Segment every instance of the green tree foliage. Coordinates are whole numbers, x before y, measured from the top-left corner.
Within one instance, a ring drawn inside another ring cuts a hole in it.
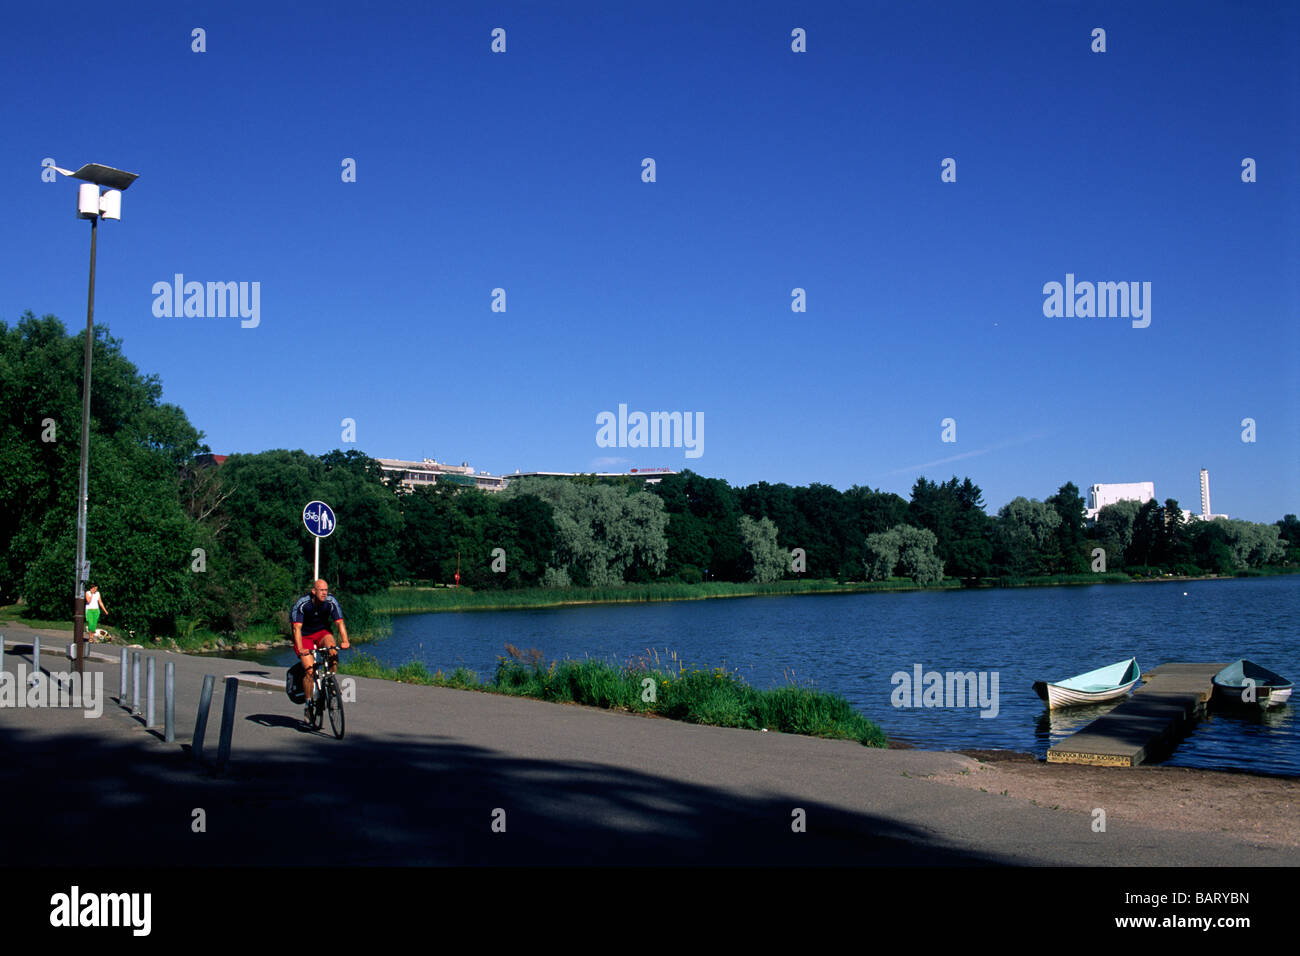
[[[1020,496],[1000,509],[993,529],[994,567],[997,573],[1016,576],[1049,574],[1057,552],[1056,531],[1061,519],[1057,511],[1048,503]]]
[[[398,575],[397,544],[402,520],[395,497],[383,483],[376,464],[358,451],[332,452],[316,458],[302,451],[275,450],[253,454],[230,455],[218,473],[228,497],[222,505],[224,529],[219,542],[237,554],[240,542],[247,541],[262,560],[285,570],[295,583],[293,591],[310,583],[315,542],[302,523],[302,510],[310,500],[325,500],[337,517],[337,528],[321,545],[321,574],[335,589],[352,594],[368,594],[383,589]],[[224,551],[218,554],[217,563],[226,555]]]
[[[901,539],[896,529],[890,529],[870,534],[867,538],[864,549],[864,566],[867,580],[876,581],[888,580],[893,574],[898,563]]]
[[[934,552],[938,539],[929,529],[912,527],[908,525],[899,525],[898,530],[900,539],[899,562],[904,574],[910,577],[919,585],[936,584],[943,580],[944,573],[944,563]]]
[[[1225,533],[1227,546],[1232,556],[1234,569],[1257,568],[1281,561],[1285,556],[1285,549],[1280,540],[1280,529],[1276,526],[1232,519],[1219,519],[1208,524],[1220,525]]]
[[[789,553],[783,550],[778,543],[778,528],[769,518],[763,518],[756,521],[747,515],[741,515],[739,519],[739,532],[748,554],[748,561],[752,568],[750,579],[761,584],[780,580],[789,565]]]
[[[697,580],[707,572],[710,579],[738,581],[746,579],[746,556],[739,529],[740,506],[738,497],[725,480],[706,478],[687,470],[675,475],[670,475],[648,488],[648,492],[661,500],[668,519],[666,533],[668,545],[667,574],[682,580]]]
[[[1185,531],[1186,523],[1177,499],[1168,498],[1162,511],[1163,525],[1160,550],[1162,562],[1169,565],[1186,563],[1190,560],[1191,552]]]
[[[120,344],[102,325],[94,331],[86,557],[111,609],[110,622],[144,634],[166,632],[189,600],[189,551],[203,535],[179,504],[177,467],[203,448],[200,434],[177,407],[161,402],[161,384],[155,376],[143,376],[123,355]],[[21,594],[38,616],[69,617],[73,614],[76,495],[78,482],[84,333],[69,335],[57,318],[26,313],[12,329],[0,322],[0,599],[11,600]]]
[[[1194,562],[1201,569],[1218,574],[1229,574],[1245,566],[1238,564],[1231,546],[1233,537],[1226,522],[1222,520],[1208,521],[1191,521],[1187,531]]]
[[[925,585],[939,583],[944,577],[943,561],[933,552],[938,539],[932,531],[907,524],[899,524],[889,530],[868,535],[865,548],[865,567],[868,580],[888,580],[897,568],[905,576],[910,577],[918,584]]]
[[[1153,566],[1153,562],[1159,561],[1163,543],[1165,522],[1162,507],[1153,499],[1141,504],[1134,519],[1129,564],[1139,564],[1145,567]]]
[[[1101,508],[1096,517],[1092,530],[1093,542],[1105,551],[1107,570],[1118,570],[1123,567],[1132,543],[1136,518],[1141,507],[1138,502],[1131,500],[1123,500]]]
[[[480,589],[530,587],[540,585],[554,552],[556,531],[550,504],[535,496],[513,492],[498,495],[442,483],[418,488],[398,498],[404,521],[400,542],[401,561],[406,579],[425,579],[450,585],[459,566],[462,584]]]
[[[1288,564],[1300,563],[1300,521],[1295,514],[1286,514],[1284,518],[1275,523],[1285,550],[1285,559]]]
[[[982,491],[967,478],[960,482],[954,475],[948,482],[936,483],[921,477],[914,483],[906,518],[912,525],[932,531],[936,538],[938,555],[949,574],[966,579],[975,579],[988,574],[992,560],[991,523],[983,505]]]
[[[1046,503],[1051,506],[1060,519],[1054,531],[1055,552],[1049,561],[1054,573],[1071,574],[1085,572],[1090,568],[1085,531],[1085,502],[1074,482],[1067,482],[1059,488],[1057,493],[1047,499]]]
[[[840,564],[839,577],[845,580],[858,579],[867,560],[865,544],[868,535],[881,532],[905,522],[909,503],[897,494],[855,485],[844,493],[845,518],[842,526],[843,549]]]
[[[562,571],[573,584],[585,586],[608,586],[655,577],[666,568],[668,541],[665,531],[668,519],[659,496],[622,485],[580,483],[543,478],[513,480],[501,494],[507,499],[530,494],[550,504],[555,524],[554,572],[547,580],[562,583]]]
[[[827,485],[815,484],[806,488],[793,488],[789,485],[760,482],[741,489],[738,494],[743,512],[756,519],[769,518],[777,525],[780,545],[787,553],[801,547],[806,553],[808,577],[854,579],[860,575],[865,557],[864,542],[869,534],[884,531],[904,520],[908,503],[896,494],[876,491],[868,487],[855,486],[842,493]]]

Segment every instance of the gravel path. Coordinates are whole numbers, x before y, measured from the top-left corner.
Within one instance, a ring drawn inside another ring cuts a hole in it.
[[[1097,807],[1105,810],[1108,823],[1118,820],[1178,832],[1211,832],[1240,837],[1255,843],[1279,847],[1300,847],[1300,779],[1171,767],[1114,768],[1042,763],[1031,755],[997,751],[963,751],[980,762],[972,772],[946,771],[930,777],[934,782],[1002,794],[1040,806],[1092,813]]]

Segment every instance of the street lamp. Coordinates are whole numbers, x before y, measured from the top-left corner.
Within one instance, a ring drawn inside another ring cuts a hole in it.
[[[121,220],[121,193],[137,179],[139,175],[98,164],[87,164],[74,172],[54,167],[57,173],[84,181],[78,191],[77,218],[91,220],[91,243],[86,336],[84,354],[83,392],[77,525],[76,560],[74,572],[74,642],[76,650],[75,668],[79,674],[84,674],[85,640],[85,581],[90,575],[85,559],[89,432],[97,224],[99,218]],[[107,191],[101,194],[101,187],[107,187]]]

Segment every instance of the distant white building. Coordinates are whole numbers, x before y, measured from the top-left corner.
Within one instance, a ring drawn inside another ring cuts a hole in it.
[[[510,480],[523,477],[558,477],[571,478],[584,476],[603,477],[630,477],[642,479],[646,485],[658,483],[664,476],[677,474],[669,468],[633,468],[626,472],[579,473],[571,472],[536,472],[522,473],[517,470],[513,475],[496,475],[476,470],[465,462],[458,466],[443,463],[427,458],[420,461],[383,458],[377,458],[381,468],[387,478],[398,483],[403,491],[409,492],[419,487],[438,484],[472,487],[488,492],[502,491]]]
[[[1120,501],[1130,500],[1142,505],[1155,498],[1153,482],[1095,484],[1089,488],[1089,500],[1085,515],[1088,522],[1094,521],[1102,508]],[[1195,514],[1186,509],[1182,509],[1183,521],[1200,520],[1205,521],[1228,517],[1228,515],[1211,513],[1208,470],[1200,469],[1201,514]]]
[[[1085,517],[1090,522],[1094,520],[1102,508],[1121,501],[1130,500],[1143,504],[1155,498],[1154,482],[1139,482],[1135,483],[1100,483],[1092,485],[1089,490],[1089,500]]]
[[[484,491],[499,491],[505,487],[505,479],[501,476],[493,476],[485,472],[477,472],[465,462],[458,466],[441,463],[433,459],[418,461],[378,458],[380,466],[386,477],[397,480],[404,491],[410,491],[417,487],[440,483],[479,488]]]

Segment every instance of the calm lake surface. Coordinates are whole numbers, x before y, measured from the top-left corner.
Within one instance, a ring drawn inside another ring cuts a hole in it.
[[[489,679],[506,644],[541,650],[547,659],[594,657],[623,663],[657,650],[662,663],[673,650],[681,660],[703,667],[723,665],[760,689],[793,681],[841,694],[894,737],[927,749],[1002,748],[1045,754],[1046,748],[1108,709],[1106,705],[1050,714],[1030,686],[1037,679],[1058,680],[1135,655],[1144,672],[1168,661],[1231,661],[1245,656],[1293,680],[1300,678],[1300,575],[1249,579],[970,591],[764,597],[511,611],[446,612],[394,617],[391,637],[361,649],[392,665],[421,660],[432,670],[464,666]],[[1300,775],[1300,727],[1296,717],[1297,701],[1258,716],[1212,715],[1178,746],[1167,765]],[[894,707],[892,674],[913,671],[917,664],[925,671],[972,671],[998,674],[997,716],[981,717],[981,707]]]

